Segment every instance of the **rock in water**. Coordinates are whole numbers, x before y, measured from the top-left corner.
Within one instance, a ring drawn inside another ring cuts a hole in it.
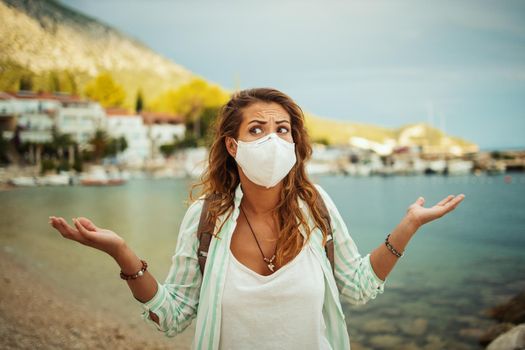
[[[362,330],[368,333],[395,333],[396,331],[396,327],[394,323],[393,322],[382,319],[376,319],[368,321],[363,325]]]
[[[517,324],[525,322],[525,292],[522,292],[507,302],[503,303],[488,310],[487,313],[490,317],[503,322],[508,322],[512,323]]]
[[[491,326],[479,337],[479,342],[481,346],[486,346],[499,336],[513,328],[515,325],[511,323],[502,323]]]
[[[490,344],[487,348],[487,350],[504,350],[525,349],[525,324],[521,324],[513,328],[507,332],[501,335],[492,342]]]

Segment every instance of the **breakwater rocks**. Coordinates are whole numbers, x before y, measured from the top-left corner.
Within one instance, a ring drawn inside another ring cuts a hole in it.
[[[500,322],[486,330],[484,334],[480,338],[480,342],[483,346],[488,344],[487,350],[504,350],[525,349],[525,290],[509,300],[490,309],[486,310],[486,314],[490,317]]]

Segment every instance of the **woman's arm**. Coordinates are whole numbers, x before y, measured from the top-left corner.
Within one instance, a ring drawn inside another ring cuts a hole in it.
[[[158,282],[149,271],[146,270],[144,274],[139,278],[127,280],[127,284],[136,300],[142,303],[145,303],[153,299],[153,297],[157,294],[158,288]],[[138,256],[125,244],[122,246],[113,257],[119,266],[124,274],[131,275],[135,273],[141,269],[142,264]],[[149,316],[156,324],[160,326],[158,315],[150,311]]]
[[[375,250],[373,250],[370,255],[370,262],[375,273],[380,279],[384,281],[393,268],[399,258],[391,253],[383,241]],[[409,241],[418,229],[417,225],[409,217],[405,216],[402,220],[391,233],[389,240],[390,244],[399,252],[403,252]]]
[[[192,320],[196,315],[202,277],[199,268],[197,256],[198,243],[197,230],[202,205],[202,201],[198,200],[189,207],[182,221],[178,235],[176,252],[172,258],[172,265],[165,283],[161,285],[147,270],[142,276],[132,280],[126,281],[135,299],[140,302],[144,310],[142,316],[145,321],[152,324],[166,335],[171,337],[181,332],[190,325]],[[128,246],[121,237],[112,231],[96,227],[91,221],[86,218],[74,219],[75,227],[70,227],[62,217],[50,217],[50,224],[61,233],[64,237],[105,252],[115,260],[124,274],[133,274],[141,269],[142,264],[139,258]]]
[[[334,244],[335,279],[341,296],[348,302],[352,304],[363,304],[376,297],[378,293],[383,293],[386,276],[392,269],[398,259],[386,246],[383,242],[371,253],[362,257],[343,219],[331,198],[321,186],[315,185],[324,200],[330,214]],[[405,217],[390,235],[389,241],[398,251],[402,252],[410,239],[420,226],[443,215],[453,209],[465,197],[461,195],[453,199],[453,196],[449,196],[431,208],[423,208],[424,199],[420,198],[410,206]]]
[[[403,252],[408,243],[419,228],[424,224],[443,216],[454,209],[465,197],[463,193],[457,196],[450,195],[442,200],[431,208],[423,208],[424,198],[421,197],[407,209],[407,213],[391,233],[389,239],[390,244],[399,252]],[[371,253],[370,258],[372,267],[375,273],[380,279],[385,280],[388,275],[391,271],[399,258],[391,252],[383,242]]]

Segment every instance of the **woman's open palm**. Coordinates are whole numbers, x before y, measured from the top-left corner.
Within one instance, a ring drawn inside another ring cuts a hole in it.
[[[464,193],[457,196],[450,195],[445,198],[436,204],[432,207],[428,208],[423,207],[425,199],[423,197],[419,197],[407,210],[408,215],[412,217],[416,222],[420,226],[443,216],[454,209],[465,197]]]
[[[88,219],[84,217],[73,219],[74,227],[70,226],[64,218],[61,217],[49,216],[49,222],[54,228],[60,232],[63,237],[73,240],[85,245],[105,252],[112,256],[117,253],[117,251],[124,243],[124,239],[111,230],[99,228]]]

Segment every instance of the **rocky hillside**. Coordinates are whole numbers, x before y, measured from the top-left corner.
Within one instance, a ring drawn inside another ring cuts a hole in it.
[[[53,71],[68,71],[74,75],[80,88],[87,81],[103,71],[110,71],[117,81],[125,87],[131,102],[135,97],[137,89],[141,88],[146,98],[153,97],[166,90],[189,80],[193,75],[190,71],[156,53],[138,41],[97,20],[70,9],[55,1],[47,0],[0,0],[0,62],[4,69],[23,69],[40,76]]]

